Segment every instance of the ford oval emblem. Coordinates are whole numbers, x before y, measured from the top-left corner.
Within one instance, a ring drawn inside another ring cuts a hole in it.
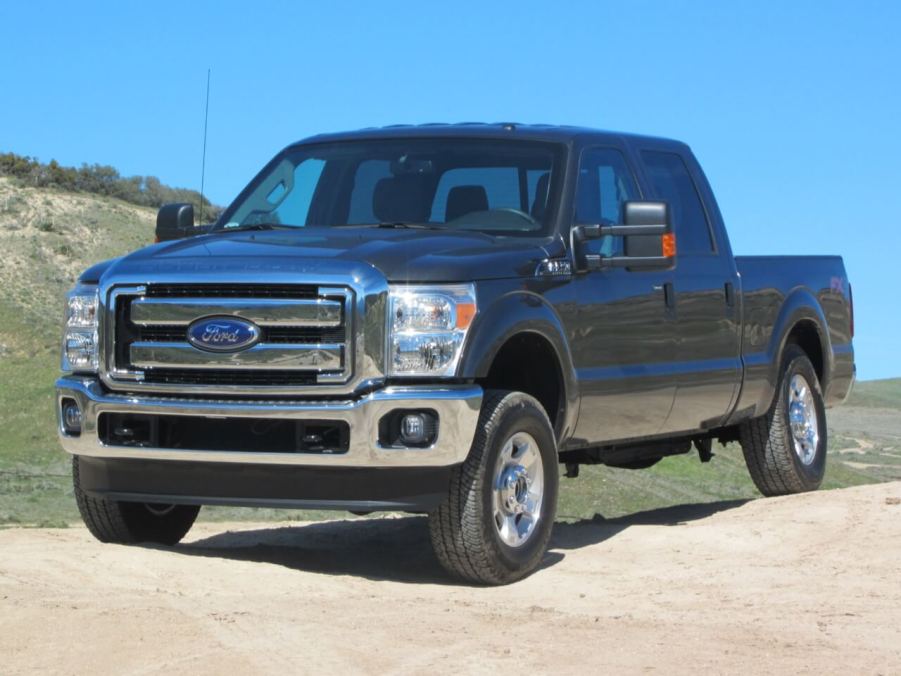
[[[187,339],[194,346],[200,349],[216,352],[234,352],[246,349],[257,343],[260,339],[261,335],[259,327],[252,322],[243,319],[231,317],[206,317],[193,322],[187,329]]]

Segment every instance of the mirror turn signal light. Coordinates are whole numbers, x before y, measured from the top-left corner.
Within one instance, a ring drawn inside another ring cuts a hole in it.
[[[675,257],[677,252],[675,235],[673,232],[662,235],[662,253],[663,257]]]

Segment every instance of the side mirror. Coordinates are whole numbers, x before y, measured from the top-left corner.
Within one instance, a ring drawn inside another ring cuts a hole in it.
[[[185,238],[201,232],[195,229],[194,222],[194,212],[193,205],[186,203],[165,204],[158,210],[155,233],[157,242],[161,242]]]
[[[624,225],[581,225],[573,228],[573,245],[578,271],[623,267],[631,269],[651,269],[672,267],[676,253],[675,238],[672,230],[668,204],[664,202],[625,202],[624,207]],[[584,254],[585,242],[607,236],[624,236],[624,256],[608,256]]]

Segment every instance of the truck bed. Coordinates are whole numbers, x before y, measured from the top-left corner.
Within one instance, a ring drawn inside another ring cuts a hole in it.
[[[802,306],[811,307],[804,300],[813,295],[822,309],[819,325],[828,327],[828,334],[820,368],[832,376],[825,381],[830,382],[826,395],[827,404],[832,405],[842,402],[850,392],[854,377],[852,308],[851,289],[841,256],[735,256],[742,287],[742,353],[745,372],[741,396],[736,410],[740,412],[752,406],[765,409],[772,396],[777,356],[780,352],[779,338],[785,325],[803,319]]]

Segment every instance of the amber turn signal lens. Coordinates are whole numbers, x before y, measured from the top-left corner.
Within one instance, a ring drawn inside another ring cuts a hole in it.
[[[456,303],[456,328],[461,329],[465,329],[469,327],[473,319],[476,312],[476,305],[473,303]]]
[[[674,233],[667,233],[662,236],[662,253],[664,257],[675,257],[676,253],[676,241]]]

